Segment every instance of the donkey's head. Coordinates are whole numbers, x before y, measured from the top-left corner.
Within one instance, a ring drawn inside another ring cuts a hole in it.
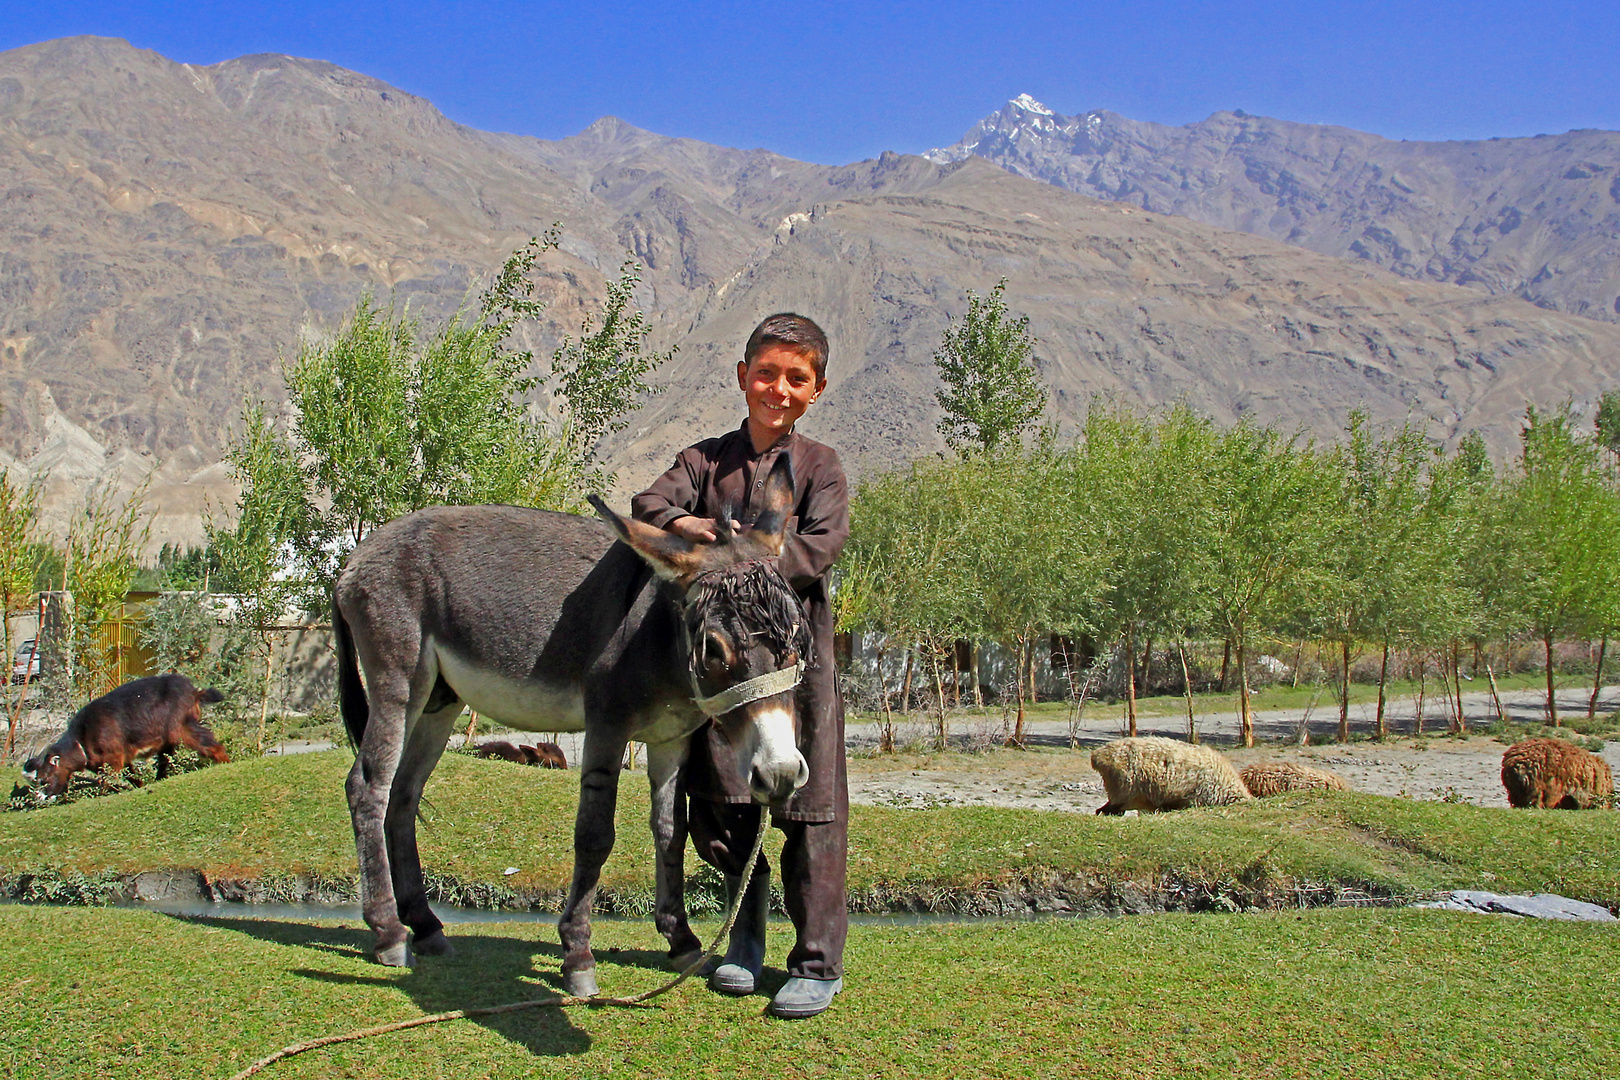
[[[625,543],[643,557],[660,577],[674,584],[682,596],[683,645],[690,673],[694,703],[714,721],[730,744],[756,803],[779,805],[808,780],[808,767],[797,747],[796,687],[810,658],[811,638],[803,606],[777,567],[794,493],[790,458],[783,453],[765,483],[761,512],[750,529],[734,534],[729,516],[721,516],[716,542],[696,544],[674,534],[613,513],[594,496],[591,503]]]

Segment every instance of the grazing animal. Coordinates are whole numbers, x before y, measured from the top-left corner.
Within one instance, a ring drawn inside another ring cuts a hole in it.
[[[1510,805],[1516,807],[1583,809],[1612,804],[1614,789],[1611,769],[1604,759],[1558,738],[1536,737],[1514,744],[1503,755],[1501,777]]]
[[[757,804],[780,805],[808,780],[808,767],[797,746],[796,687],[811,646],[803,606],[777,568],[793,497],[792,465],[784,453],[763,484],[763,510],[752,528],[735,536],[728,519],[715,543],[697,544],[593,504],[621,543],[590,518],[502,506],[429,507],[375,529],[353,550],[333,589],[341,713],[358,755],[346,785],[359,863],[363,916],[375,934],[373,956],[383,965],[409,965],[413,954],[444,954],[451,947],[427,901],[414,831],[421,794],[463,703],[509,727],[531,731],[584,731],[573,879],[559,925],[566,992],[581,996],[596,993],[595,962],[590,949],[590,907],[614,837],[614,813],[621,760],[629,739],[646,743],[656,861],[655,922],[677,967],[693,961],[702,950],[688,923],[682,893],[686,819],[676,780],[692,733],[710,716],[735,752],[736,768]]]
[[[1249,800],[1251,795],[1226,757],[1213,749],[1160,737],[1121,738],[1099,747],[1091,753],[1091,766],[1101,775],[1109,800],[1095,812],[1115,816],[1128,810],[1159,811],[1227,804]]]
[[[516,763],[556,769],[567,769],[566,759],[560,747],[556,743],[544,742],[533,745],[525,744],[517,745],[504,741],[491,741],[478,746],[474,755],[481,758],[500,759]]]
[[[43,786],[46,798],[53,798],[65,792],[75,771],[105,769],[116,773],[130,768],[138,758],[157,755],[157,778],[167,778],[171,752],[183,745],[220,764],[230,760],[210,729],[201,723],[200,705],[223,701],[223,695],[214,688],[198,690],[189,679],[176,673],[133,680],[88,703],[73,717],[63,735],[24,764],[24,777]],[[130,780],[140,787],[140,779],[130,771]]]
[[[1254,797],[1268,797],[1299,790],[1328,790],[1347,791],[1352,790],[1348,782],[1332,772],[1290,762],[1254,763],[1242,769],[1238,775],[1247,789]]]

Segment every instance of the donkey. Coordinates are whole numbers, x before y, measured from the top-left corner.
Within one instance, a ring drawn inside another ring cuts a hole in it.
[[[572,883],[559,923],[567,993],[596,994],[595,962],[590,949],[590,911],[603,864],[612,848],[619,767],[628,740],[646,743],[657,866],[655,920],[677,969],[693,963],[702,949],[687,920],[682,891],[686,820],[676,784],[691,734],[711,715],[726,737],[757,804],[780,805],[808,780],[808,766],[798,750],[794,694],[811,646],[801,602],[776,568],[793,499],[792,463],[783,454],[766,481],[762,510],[752,528],[736,534],[727,520],[712,544],[696,544],[592,503],[620,543],[589,518],[506,506],[438,507],[413,512],[374,530],[351,553],[333,588],[340,708],[357,756],[346,785],[357,849],[363,916],[375,933],[374,956],[382,965],[409,966],[414,954],[441,955],[453,951],[425,895],[414,827],[424,784],[441,756],[461,704],[518,729],[584,732]]]

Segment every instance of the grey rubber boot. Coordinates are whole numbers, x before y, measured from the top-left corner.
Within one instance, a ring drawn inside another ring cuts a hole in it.
[[[765,937],[770,898],[769,871],[761,870],[753,875],[730,933],[728,948],[721,964],[710,977],[710,988],[727,994],[745,995],[754,993],[762,971],[766,946]],[[728,909],[741,883],[741,878],[726,875]]]
[[[821,980],[793,976],[778,991],[768,1007],[768,1012],[777,1017],[789,1019],[807,1018],[824,1012],[830,1005],[835,995],[842,990],[843,979]]]

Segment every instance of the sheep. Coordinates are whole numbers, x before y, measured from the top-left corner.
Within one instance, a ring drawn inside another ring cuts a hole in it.
[[[1250,793],[1256,797],[1268,797],[1292,791],[1309,790],[1329,790],[1348,791],[1352,788],[1343,778],[1331,772],[1289,762],[1253,763],[1239,771],[1240,778]]]
[[[1160,737],[1123,738],[1097,748],[1091,755],[1091,766],[1101,775],[1109,800],[1096,813],[1118,815],[1128,810],[1155,811],[1180,809],[1191,806],[1223,805],[1252,799],[1250,793],[1226,758],[1215,750]]]
[[[1511,807],[1578,809],[1611,805],[1614,789],[1611,768],[1602,758],[1559,738],[1537,737],[1514,744],[1503,755],[1501,777]]]
[[[556,743],[542,742],[535,745],[517,745],[504,741],[491,741],[478,746],[474,755],[481,758],[497,758],[516,763],[556,769],[567,769],[564,753]]]

